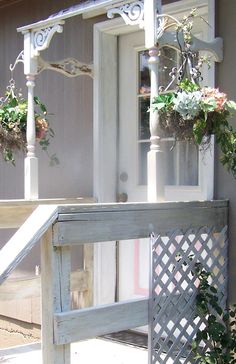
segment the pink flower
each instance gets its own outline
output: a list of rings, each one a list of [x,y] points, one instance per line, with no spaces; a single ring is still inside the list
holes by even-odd
[[[36,139],[39,140],[43,139],[46,135],[48,128],[48,123],[45,119],[38,117],[36,120]]]
[[[220,111],[224,109],[224,106],[227,100],[227,95],[224,93],[219,92],[219,91],[218,87],[217,89],[208,87],[203,87],[205,88],[202,88],[203,97],[207,102],[207,99],[212,99],[212,97],[215,101],[217,106],[216,107],[214,111]]]

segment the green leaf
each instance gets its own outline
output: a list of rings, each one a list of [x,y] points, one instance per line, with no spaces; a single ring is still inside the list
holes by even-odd
[[[41,110],[45,115],[47,112],[46,106],[42,103],[39,97],[35,96],[34,99],[35,104],[38,105]]]
[[[184,91],[191,92],[196,91],[200,89],[200,86],[195,83],[194,83],[188,79],[185,79],[181,81],[178,86],[179,86],[180,89]]]
[[[210,291],[216,294],[217,294],[217,290],[214,286],[210,286]]]
[[[166,104],[163,102],[159,102],[161,103],[156,103],[155,105],[155,109],[160,110],[161,110],[166,107]]]
[[[226,102],[226,106],[230,109],[232,110],[236,110],[236,102],[235,102],[231,100],[230,100]]]

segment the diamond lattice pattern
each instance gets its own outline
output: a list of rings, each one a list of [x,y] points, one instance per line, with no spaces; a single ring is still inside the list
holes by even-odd
[[[192,274],[196,262],[200,262],[206,270],[213,273],[212,279],[213,283],[218,289],[220,293],[219,298],[223,307],[226,302],[227,253],[227,230],[225,227],[220,233],[213,228],[204,227],[200,229],[191,229],[184,233],[177,230],[165,236],[155,235],[152,239],[152,296],[150,306],[150,311],[152,319],[151,328],[151,334],[149,346],[150,354],[150,363],[166,364],[194,363],[194,359],[191,350],[191,343],[199,327],[203,328],[205,324],[204,319],[196,318],[195,301],[197,293],[198,281],[196,277]]]

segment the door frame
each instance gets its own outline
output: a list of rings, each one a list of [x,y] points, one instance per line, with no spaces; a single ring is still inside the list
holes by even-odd
[[[136,26],[131,27],[124,24],[122,18],[115,19],[102,22],[94,25],[94,95],[94,137],[93,141],[94,155],[94,195],[98,202],[115,202],[117,190],[117,162],[118,140],[118,109],[117,105],[118,95],[118,73],[117,45],[118,35],[138,30]],[[115,298],[116,284],[116,242],[108,244],[102,243],[96,244],[94,248],[94,304],[101,304],[114,302]]]
[[[94,90],[93,94],[94,112],[93,137],[94,159],[94,166],[93,170],[94,176],[94,196],[98,202],[115,202],[117,191],[118,141],[118,110],[117,106],[118,96],[118,81],[117,72],[118,68],[117,49],[117,40],[119,35],[133,32],[139,30],[138,26],[130,26],[125,24],[122,18],[116,18],[114,19],[101,22],[94,25]],[[94,248],[94,304],[100,304],[114,302],[116,286],[116,242],[107,246],[103,243],[96,244]],[[196,0],[182,0],[178,2],[166,5],[164,9],[166,13],[170,12],[175,15],[181,12],[189,12],[196,4]],[[208,20],[211,26],[209,29],[210,37],[214,37],[215,27],[214,19],[215,9],[215,0],[199,0],[198,8],[208,6]],[[214,85],[214,67],[211,68],[210,75],[210,84]],[[213,176],[213,172],[210,179],[206,186],[207,190],[212,182]]]

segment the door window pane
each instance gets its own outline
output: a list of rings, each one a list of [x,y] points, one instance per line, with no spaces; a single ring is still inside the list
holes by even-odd
[[[197,186],[199,181],[198,178],[199,153],[198,148],[193,143],[182,141],[176,142],[174,147],[174,140],[163,140],[163,156],[165,159],[165,185],[185,186]],[[150,145],[149,112],[148,112],[150,105],[150,78],[148,61],[149,57],[148,50],[138,52],[138,59],[139,63],[138,72],[138,88],[137,92],[138,118],[138,131],[137,135],[138,151],[138,185],[147,185],[147,154],[150,149]],[[175,49],[166,46],[161,48],[159,56],[159,85],[165,88],[171,83],[171,73],[175,67],[178,67],[178,54]],[[176,89],[176,80],[171,84],[170,89]]]
[[[165,160],[165,185],[184,186],[198,186],[198,172],[199,158],[198,147],[193,143],[185,141],[177,141],[173,149],[173,141],[162,141],[162,148]]]
[[[141,95],[149,95],[150,93],[150,77],[148,61],[149,57],[148,51],[142,51],[138,53],[139,61],[139,77],[138,94]]]
[[[165,90],[167,86],[168,86],[172,79],[171,77],[171,73],[173,69],[178,67],[178,54],[176,50],[170,47],[164,46],[166,47],[162,47],[160,51],[159,64],[158,76],[159,78],[159,86],[162,86]],[[172,90],[176,88],[176,79],[171,85],[170,89],[172,89]]]
[[[139,138],[140,142],[141,140],[150,139],[149,117],[149,112],[148,112],[150,105],[150,99],[149,97],[147,98],[139,98],[138,103],[139,101]]]
[[[139,145],[138,153],[139,165],[139,174],[138,178],[139,182],[139,185],[147,185],[147,153],[149,152],[150,148],[150,143],[149,141],[147,142],[140,142]]]

